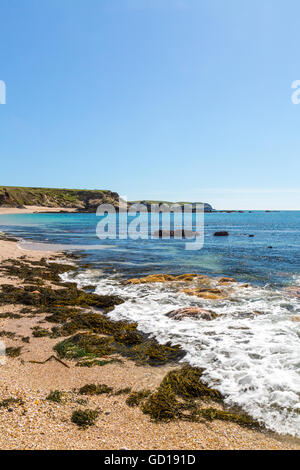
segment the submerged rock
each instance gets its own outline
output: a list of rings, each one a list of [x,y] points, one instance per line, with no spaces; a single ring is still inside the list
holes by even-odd
[[[210,321],[211,320],[215,319],[218,315],[213,312],[210,311],[199,307],[185,307],[175,310],[171,311],[166,314],[168,317],[177,320],[182,320],[187,317],[199,317],[202,319]]]

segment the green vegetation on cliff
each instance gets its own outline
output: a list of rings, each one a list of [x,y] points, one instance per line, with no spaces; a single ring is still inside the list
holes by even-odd
[[[100,204],[106,203],[111,204],[117,207],[119,203],[119,196],[116,192],[112,192],[108,190],[85,190],[69,189],[47,188],[18,187],[0,186],[0,207],[10,207],[39,206],[65,208],[69,208],[73,207],[85,211],[94,210]]]

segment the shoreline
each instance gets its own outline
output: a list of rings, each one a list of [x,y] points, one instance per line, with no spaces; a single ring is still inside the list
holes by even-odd
[[[50,361],[45,364],[29,363],[30,360],[42,362],[53,354],[53,347],[60,339],[33,337],[33,328],[48,328],[54,325],[45,320],[45,315],[31,316],[20,315],[22,305],[0,305],[0,314],[9,313],[21,318],[0,318],[1,341],[5,341],[7,347],[22,347],[20,357],[8,357],[5,365],[0,366],[2,385],[0,389],[0,401],[13,397],[23,400],[23,405],[17,405],[9,414],[5,408],[0,408],[0,448],[5,449],[100,449],[115,450],[124,448],[133,449],[278,449],[300,449],[299,439],[288,436],[280,436],[264,430],[252,430],[231,422],[216,420],[209,422],[189,422],[178,420],[167,423],[163,422],[155,423],[137,407],[131,408],[126,405],[126,396],[121,395],[117,396],[104,395],[88,397],[88,407],[93,408],[100,406],[103,411],[97,421],[96,425],[84,430],[78,428],[70,419],[71,412],[78,408],[85,408],[87,405],[78,406],[79,399],[74,390],[88,383],[104,383],[115,389],[130,387],[134,390],[148,389],[153,390],[157,388],[165,375],[171,370],[178,369],[178,365],[168,364],[158,367],[152,367],[148,365],[137,366],[134,362],[127,359],[120,364],[114,363],[92,368],[76,367],[71,361],[67,361],[68,368],[56,361]],[[34,262],[39,262],[43,258],[53,262],[58,258],[63,258],[64,254],[20,250],[16,242],[0,240],[0,263],[9,258],[19,260],[23,257]],[[67,395],[64,404],[53,403],[45,399],[51,390],[62,390]],[[20,280],[0,273],[0,289],[2,284],[19,285]],[[63,439],[56,437],[63,432]],[[3,336],[3,332],[10,332],[8,336]]]
[[[6,207],[0,207],[0,215],[22,214],[47,213],[73,213],[77,212],[77,208],[65,208],[57,207],[35,206],[24,206],[24,208]]]

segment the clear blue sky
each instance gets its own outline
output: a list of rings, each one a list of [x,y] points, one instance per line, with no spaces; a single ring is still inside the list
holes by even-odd
[[[291,83],[300,78],[300,0],[1,0],[0,31],[0,77],[7,85],[7,105],[0,105],[0,125],[1,185],[112,189],[131,199],[154,199],[208,201],[217,208],[300,209],[300,106],[291,103]]]

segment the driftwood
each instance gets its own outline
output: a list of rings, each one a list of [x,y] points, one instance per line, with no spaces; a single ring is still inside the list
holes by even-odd
[[[57,361],[63,365],[64,366],[68,368],[69,368],[69,366],[58,358],[56,356],[52,355],[49,358],[44,361],[29,361],[27,362],[38,364],[44,364],[51,360],[52,359],[56,360]]]

